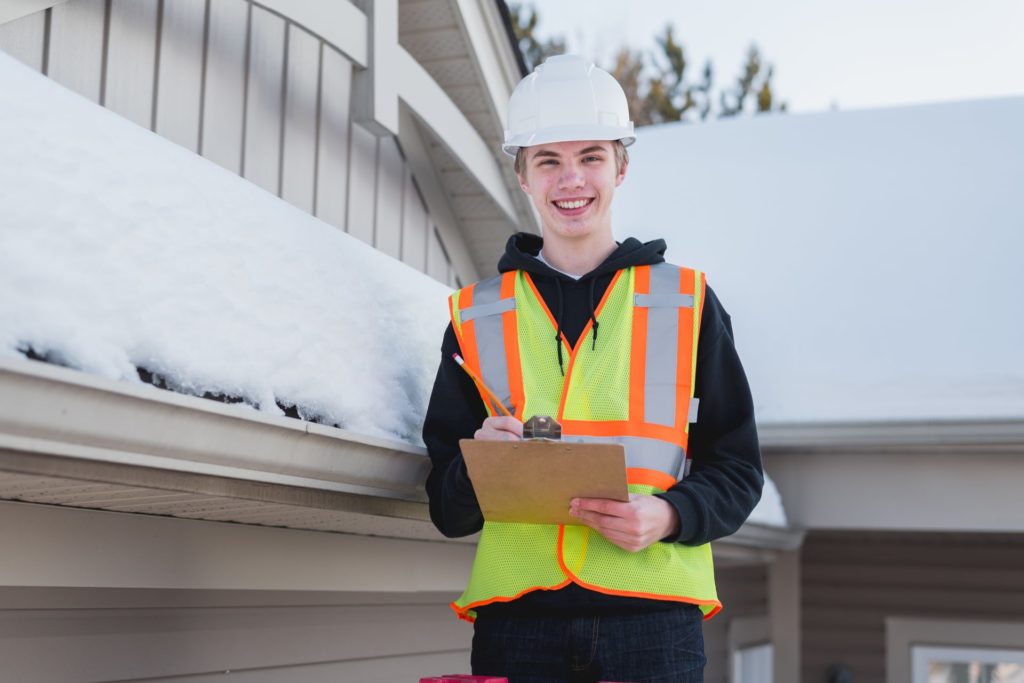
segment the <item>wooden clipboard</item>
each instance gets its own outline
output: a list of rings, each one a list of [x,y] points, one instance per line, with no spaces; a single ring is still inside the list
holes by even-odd
[[[505,442],[462,439],[459,444],[485,520],[501,522],[523,522],[545,524],[581,524],[568,513],[571,498],[576,497],[603,498],[624,502],[628,501],[624,448],[618,444],[600,444],[534,440]]]

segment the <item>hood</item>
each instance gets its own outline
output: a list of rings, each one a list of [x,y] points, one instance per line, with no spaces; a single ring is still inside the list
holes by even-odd
[[[558,279],[573,280],[568,276],[558,272],[536,258],[543,244],[543,239],[538,235],[520,232],[510,237],[506,245],[506,250],[499,262],[498,269],[501,273],[514,270],[523,270],[535,275],[541,275]],[[631,237],[619,243],[617,248],[603,263],[580,279],[590,279],[631,266],[656,264],[664,261],[664,253],[667,247],[664,240],[658,239],[643,243]]]

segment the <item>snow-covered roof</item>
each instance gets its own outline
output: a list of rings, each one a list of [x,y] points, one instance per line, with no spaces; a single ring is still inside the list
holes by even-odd
[[[1024,418],[1024,325],[1019,264],[1024,253],[1024,204],[1019,198],[1024,172],[1024,97],[997,100],[818,115],[776,115],[699,125],[673,124],[640,129],[626,180],[616,198],[614,221],[618,235],[668,239],[668,259],[708,271],[710,283],[733,318],[736,341],[751,380],[759,423]]]
[[[29,349],[54,361],[110,378],[139,382],[137,367],[154,374],[165,386],[188,394],[236,397],[273,414],[293,405],[299,415],[367,434],[420,443],[419,430],[439,358],[439,343],[447,320],[446,299],[449,289],[206,160],[90,102],[0,53],[0,312],[0,355],[14,356]]]

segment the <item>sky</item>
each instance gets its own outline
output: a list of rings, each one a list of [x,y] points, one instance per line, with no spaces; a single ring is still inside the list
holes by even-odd
[[[706,60],[711,59],[716,71],[716,87],[734,81],[751,43],[757,43],[765,59],[774,66],[773,90],[793,112],[817,112],[835,108],[846,110],[1024,95],[1024,2],[1020,0],[798,0],[638,0],[628,3],[617,0],[534,0],[540,18],[539,35],[563,35],[570,50],[593,56],[599,64],[609,65],[618,47],[627,42],[632,49],[656,50],[655,37],[671,22],[693,68],[689,78],[696,80]]]

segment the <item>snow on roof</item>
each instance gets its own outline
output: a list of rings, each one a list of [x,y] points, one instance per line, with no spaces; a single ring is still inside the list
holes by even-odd
[[[265,411],[280,412],[278,404],[297,407],[299,415],[367,434],[420,443],[419,430],[439,358],[439,345],[448,318],[446,300],[449,289],[202,158],[90,102],[0,52],[0,354],[12,356],[31,347],[35,353],[91,373],[138,383],[137,367],[153,373],[170,388],[187,393],[239,397]]]
[[[1024,314],[1020,264],[1024,250],[1024,124],[1024,97],[897,109],[795,116],[776,115],[698,125],[674,124],[640,129],[625,182],[618,192],[613,216],[618,236],[666,237],[669,260],[708,271],[708,280],[732,316],[737,345],[749,374],[760,423],[921,419],[1024,418]]]

